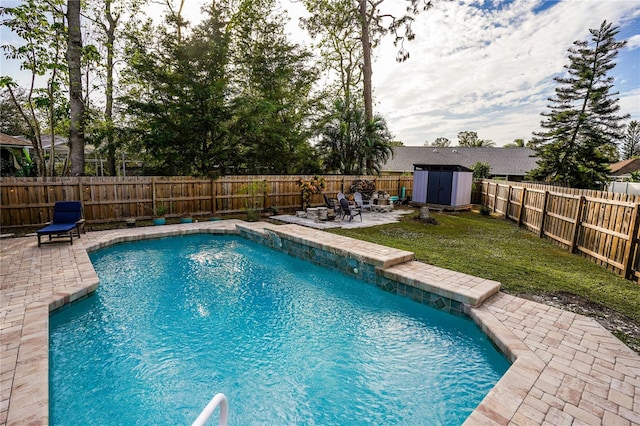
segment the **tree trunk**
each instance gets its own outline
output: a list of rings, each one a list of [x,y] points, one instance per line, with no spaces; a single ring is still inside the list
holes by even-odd
[[[71,165],[71,176],[80,176],[84,174],[85,159],[84,154],[84,103],[82,95],[81,56],[82,43],[80,21],[80,0],[68,0],[67,5],[68,38],[67,49],[67,57],[69,72],[70,120],[69,142]]]
[[[359,0],[359,11],[361,22],[361,38],[363,54],[363,88],[365,115],[366,121],[369,124],[373,119],[372,83],[371,46],[369,20],[367,12],[367,0]]]
[[[108,173],[112,176],[116,176],[116,151],[114,138],[113,117],[113,81],[115,30],[118,19],[114,18],[111,12],[111,0],[105,0],[105,16],[109,25],[104,27],[107,38],[106,78],[105,103],[105,119],[107,127],[106,139],[107,153]]]

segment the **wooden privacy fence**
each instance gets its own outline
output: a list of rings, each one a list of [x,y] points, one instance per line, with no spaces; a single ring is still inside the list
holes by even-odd
[[[577,253],[629,279],[640,280],[640,271],[638,243],[639,209],[640,196],[600,191],[584,190],[514,182],[483,180],[481,193],[482,204],[540,236],[549,238],[573,253]]]
[[[196,216],[209,216],[235,214],[246,211],[246,201],[255,201],[254,195],[245,193],[247,186],[258,182],[261,209],[293,210],[302,208],[302,192],[296,181],[301,178],[307,180],[313,176],[228,176],[212,179],[185,177],[89,177],[67,178],[0,178],[0,228],[5,229],[35,227],[40,226],[51,219],[52,207],[56,201],[77,200],[82,201],[86,223],[94,224],[123,221],[127,219],[149,219],[155,208],[161,204],[167,205],[167,217],[178,217],[187,213]],[[412,176],[323,176],[326,185],[323,193],[332,198],[339,192],[348,193],[350,185],[358,179],[375,181],[376,189],[386,191],[393,196],[400,196],[404,186],[407,197],[411,196]],[[316,194],[312,200],[313,205],[324,205],[322,194]]]

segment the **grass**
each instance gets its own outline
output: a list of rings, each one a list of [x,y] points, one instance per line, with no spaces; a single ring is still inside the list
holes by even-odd
[[[431,213],[432,217],[438,221],[437,225],[425,224],[415,220],[416,215],[409,215],[400,223],[369,228],[341,229],[333,232],[359,239],[414,252],[417,260],[437,266],[501,282],[503,291],[518,295],[545,295],[560,292],[572,293],[616,311],[640,323],[640,285],[624,279],[589,261],[527,231],[501,218],[481,215],[475,212],[447,214]]]

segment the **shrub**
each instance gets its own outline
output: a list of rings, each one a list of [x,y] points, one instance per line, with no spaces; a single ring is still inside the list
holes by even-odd
[[[240,188],[239,193],[247,196],[244,200],[244,204],[247,215],[247,220],[252,221],[257,221],[259,218],[259,214],[263,207],[264,198],[263,195],[266,190],[266,181],[254,181]]]
[[[376,189],[375,181],[361,180],[359,179],[352,182],[350,186],[349,191],[351,193],[359,192],[363,195],[363,199],[366,200],[370,199],[372,195]]]
[[[301,178],[296,183],[302,188],[302,193],[303,209],[309,208],[311,205],[311,200],[312,196],[316,194],[320,194],[325,187],[325,182],[324,178],[319,178],[316,174],[310,181],[306,181]]]

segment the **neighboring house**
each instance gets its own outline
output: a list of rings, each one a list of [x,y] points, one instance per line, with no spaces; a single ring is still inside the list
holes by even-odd
[[[491,167],[490,172],[492,178],[502,178],[513,181],[521,181],[527,173],[537,167],[535,152],[528,148],[501,148],[493,147],[479,148],[457,147],[403,147],[394,147],[394,154],[381,168],[382,174],[392,174],[413,173],[415,165],[448,166],[460,166],[470,169],[478,162],[488,163]]]
[[[26,141],[4,134],[0,133],[0,176],[12,176],[28,174],[28,170],[24,167],[31,163],[28,153],[25,149],[29,149],[31,146],[30,142]]]
[[[55,155],[55,161],[59,168],[61,169],[67,160],[69,153],[68,138],[55,134],[53,151]],[[95,174],[103,176],[104,174],[104,163],[107,161],[100,157],[96,151],[94,146],[90,144],[85,144],[84,150],[86,163],[93,164],[95,168]],[[51,135],[41,135],[42,148],[46,157],[50,157],[52,151],[51,144]],[[15,138],[21,140],[29,145],[29,149],[31,149],[31,143],[23,136],[19,136]]]
[[[56,156],[60,156],[65,157],[68,155],[68,142],[67,138],[55,134],[54,143],[54,148]],[[51,135],[42,135],[41,137],[42,147],[46,155],[51,153]],[[32,145],[30,141],[24,136],[16,136],[15,138],[23,141],[28,144],[31,150]]]
[[[630,173],[633,172],[640,171],[640,158],[634,158],[630,159],[611,164],[609,166],[611,170],[609,177],[613,180],[618,181],[622,181],[630,179],[631,177]]]

